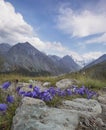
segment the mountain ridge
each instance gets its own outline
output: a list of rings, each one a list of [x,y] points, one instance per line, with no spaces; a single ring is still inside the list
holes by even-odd
[[[70,56],[69,60],[71,62],[69,62],[71,66],[65,66],[67,65],[64,61],[61,60],[66,59],[65,57],[61,58],[55,56],[55,59],[57,58],[57,60],[52,60],[54,59],[49,56],[48,56],[37,49],[30,44],[31,43],[26,42],[24,43],[18,43],[10,48],[3,55],[4,62],[2,64],[2,71],[0,72],[11,72],[23,70],[24,71],[25,69],[26,73],[28,71],[32,73],[47,72],[49,74],[56,75],[65,73],[70,72],[76,71],[80,68],[79,65],[78,66]],[[64,65],[62,67],[61,64],[63,62],[64,62]],[[73,68],[72,66],[74,66],[74,70]]]
[[[98,64],[102,62],[106,61],[106,54],[104,54],[89,64],[84,67],[85,69],[93,66],[94,65]]]

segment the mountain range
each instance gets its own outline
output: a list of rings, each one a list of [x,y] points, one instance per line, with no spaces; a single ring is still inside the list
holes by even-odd
[[[17,43],[16,45],[12,46],[9,45],[4,43],[0,44],[0,72],[3,73],[7,73],[16,72],[24,74],[39,75],[57,75],[71,72],[78,71],[81,67],[72,59],[73,58],[67,55],[62,58],[61,58],[57,56],[53,55],[47,55],[43,53],[31,45],[30,43],[26,42],[24,43]]]

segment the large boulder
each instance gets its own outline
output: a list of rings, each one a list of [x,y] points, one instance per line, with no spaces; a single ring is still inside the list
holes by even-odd
[[[78,81],[77,81],[73,79],[63,79],[57,82],[56,83],[56,87],[62,89],[68,88],[72,86],[73,85],[77,84]]]
[[[77,98],[72,101],[68,101],[70,100],[63,101],[61,108],[73,110],[71,111],[78,113],[80,117],[81,116],[87,116],[85,117],[89,116],[87,117],[94,115],[92,116],[96,116],[99,115],[102,111],[101,105],[100,105],[98,101],[91,99],[87,100],[89,99],[79,98]]]
[[[78,122],[79,118],[77,114],[72,112],[69,110],[64,109],[52,108],[47,107],[45,103],[42,100],[30,98],[28,97],[24,97],[22,101],[22,105],[16,110],[16,114],[13,119],[13,121],[12,130],[75,130],[78,124]]]

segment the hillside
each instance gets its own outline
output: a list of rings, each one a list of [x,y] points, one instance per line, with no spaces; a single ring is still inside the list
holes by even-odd
[[[101,80],[106,80],[106,61],[100,63],[90,66],[92,67],[86,68],[84,68],[83,71],[86,71],[84,72],[92,78],[98,79]]]
[[[87,68],[92,67],[92,66],[106,61],[106,54],[105,54],[101,56],[89,64],[84,67]]]
[[[76,71],[80,69],[80,66],[74,62],[74,60],[69,56],[66,56],[62,58],[60,58],[56,56],[48,56],[37,49],[29,43],[27,42],[23,43],[19,43],[7,49],[7,46],[4,46],[4,50],[8,50],[3,52],[5,53],[1,53],[1,57],[3,58],[3,62],[0,63],[0,65],[3,67],[0,70],[0,72],[4,73],[8,73],[15,72],[20,73],[26,75],[56,75],[63,74],[68,72],[72,72]],[[1,50],[0,52],[2,52]],[[68,59],[66,58],[68,57]]]

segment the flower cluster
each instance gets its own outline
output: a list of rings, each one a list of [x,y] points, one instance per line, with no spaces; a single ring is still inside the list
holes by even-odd
[[[22,97],[26,97],[37,98],[47,102],[52,100],[55,96],[65,97],[66,96],[80,95],[84,96],[82,95],[86,95],[87,98],[90,99],[95,95],[97,94],[95,92],[90,90],[84,86],[80,87],[80,88],[76,86],[74,86],[74,85],[69,88],[63,90],[58,88],[51,87],[43,91],[42,92],[40,88],[36,86],[34,87],[31,85],[29,85],[29,87],[31,90],[32,91],[27,91],[27,92],[22,90],[21,87],[17,87],[16,90],[16,91],[18,94],[18,95]],[[6,100],[7,104],[13,103],[14,101],[14,97],[8,94],[6,98]],[[6,103],[1,103],[0,106],[0,111],[5,112],[7,110],[8,106],[9,105],[4,104]],[[2,89],[3,89],[7,90],[8,88],[11,84],[10,82],[6,82],[2,85]]]
[[[85,96],[89,99],[93,97],[95,94],[96,96],[96,92],[90,90],[84,86],[83,86],[79,88],[75,86],[73,86],[70,88],[68,88],[63,90],[58,88],[51,87],[43,91],[41,91],[39,87],[35,86],[34,88],[31,86],[31,87],[29,85],[29,89],[30,88],[32,89],[33,88],[33,90],[34,91],[30,91],[26,92],[21,90],[22,89],[18,87],[17,90],[18,94],[22,96],[23,97],[29,97],[36,98],[40,99],[44,101],[51,101],[55,96],[59,96],[63,97],[65,96],[80,95],[87,95]]]

